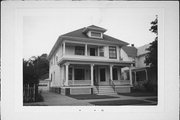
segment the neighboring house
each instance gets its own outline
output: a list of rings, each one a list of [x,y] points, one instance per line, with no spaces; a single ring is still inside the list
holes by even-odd
[[[60,36],[53,47],[48,57],[50,65],[49,72],[49,77],[51,80],[50,86],[52,90],[58,92],[58,93],[67,95],[72,94],[116,94],[117,92],[121,93],[126,92],[130,92],[130,88],[133,86],[132,79],[132,74],[131,70],[135,64],[135,60],[128,57],[128,55],[123,48],[123,47],[128,45],[128,43],[104,34],[106,31],[106,29],[92,25],[91,25]],[[124,73],[123,70],[124,68],[128,68],[128,74]],[[132,56],[133,59],[136,56]]]
[[[135,65],[132,69],[132,73],[133,85],[138,85],[142,87],[143,84],[148,81],[148,70],[149,66],[146,65],[144,61],[145,61],[145,57],[148,52],[146,49],[149,48],[150,44],[147,44],[138,48],[135,48],[134,45],[130,47],[131,46],[124,46],[123,48],[124,50],[127,54],[129,58],[130,59],[134,61],[135,61]]]

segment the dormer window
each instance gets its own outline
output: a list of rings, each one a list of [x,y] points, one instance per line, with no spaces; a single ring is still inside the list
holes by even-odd
[[[103,34],[101,32],[93,31],[89,31],[88,34],[89,37],[94,38],[103,38]]]
[[[102,33],[101,32],[97,32],[91,31],[90,34],[91,32],[90,36],[93,37],[98,38],[102,38]]]

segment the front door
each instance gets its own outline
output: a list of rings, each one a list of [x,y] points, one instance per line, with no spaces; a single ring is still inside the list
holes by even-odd
[[[100,68],[100,82],[105,82],[106,80],[106,73],[105,75],[106,69],[104,68]]]

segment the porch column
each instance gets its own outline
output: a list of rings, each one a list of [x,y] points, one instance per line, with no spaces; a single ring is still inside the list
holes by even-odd
[[[68,82],[69,78],[68,74],[69,72],[69,63],[65,63],[65,69],[66,73],[65,71],[66,75],[65,73],[66,78],[65,76],[65,81],[64,85],[67,86],[68,86]]]
[[[145,69],[146,77],[146,81],[148,81],[148,78],[147,69]]]
[[[94,83],[93,78],[94,78],[93,74],[93,70],[94,64],[91,64],[91,84],[93,87]]]
[[[85,56],[87,56],[87,44],[85,44]]]
[[[132,70],[131,72],[132,63],[131,66],[129,68],[129,75],[130,81],[130,85],[132,85]]]
[[[113,65],[110,65],[110,80],[113,80],[112,69]]]
[[[134,72],[135,74],[135,85],[137,83],[136,78],[136,72]]]
[[[65,40],[63,43],[63,55],[65,55]]]

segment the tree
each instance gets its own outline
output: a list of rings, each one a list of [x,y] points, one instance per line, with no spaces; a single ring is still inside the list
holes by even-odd
[[[145,61],[146,65],[149,65],[150,67],[148,70],[147,68],[148,72],[148,81],[145,85],[145,87],[148,91],[155,92],[156,92],[157,95],[157,72],[158,66],[157,64],[158,60],[157,62],[158,55],[157,57],[158,51],[158,46],[157,48],[158,44],[158,18],[156,15],[156,19],[153,21],[151,23],[152,27],[151,25],[151,28],[148,30],[156,34],[155,40],[151,43],[150,44],[149,48],[145,49],[150,52],[147,53],[144,63]]]
[[[150,67],[156,70],[157,70],[157,57],[158,59],[157,55],[158,49],[157,50],[158,42],[158,18],[156,15],[156,19],[153,21],[151,23],[152,26],[151,27],[149,30],[154,33],[156,34],[155,40],[151,43],[150,44],[149,48],[145,49],[148,51],[149,51],[146,56],[146,57],[145,61],[146,65],[150,65]]]
[[[47,54],[43,54],[40,56],[33,56],[28,60],[24,60],[23,58],[23,84],[38,84],[38,81],[42,75],[47,74],[49,71],[49,63],[47,59]]]

